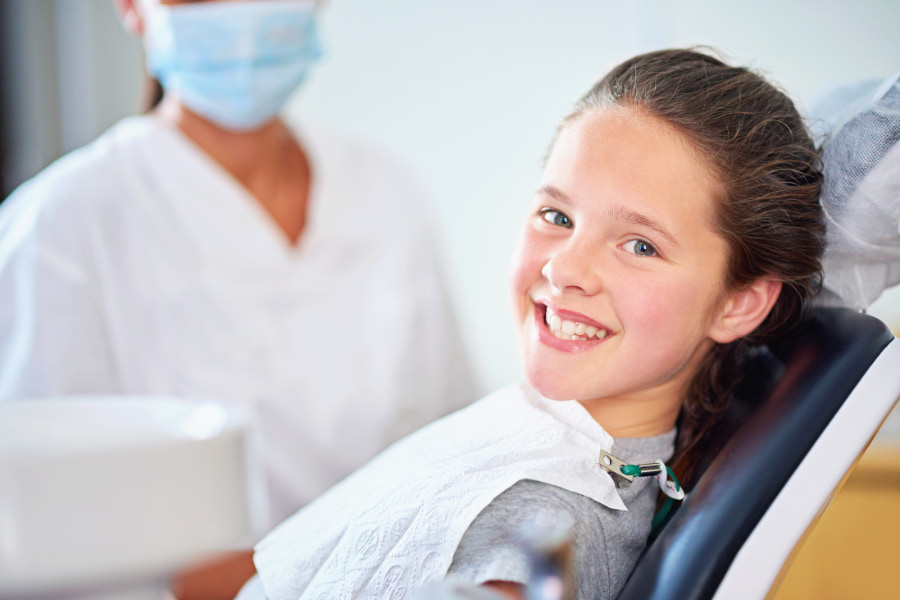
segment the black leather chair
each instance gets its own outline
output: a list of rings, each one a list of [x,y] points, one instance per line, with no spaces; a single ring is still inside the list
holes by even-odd
[[[765,598],[805,532],[817,519],[900,396],[900,343],[880,320],[848,309],[816,309],[813,318],[791,337],[755,359],[753,375],[738,393],[711,438],[699,468],[703,471],[695,487],[645,552],[618,600],[665,600]]]

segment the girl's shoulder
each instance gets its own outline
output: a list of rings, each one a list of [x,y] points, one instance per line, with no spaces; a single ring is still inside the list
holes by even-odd
[[[656,495],[646,481],[633,490],[643,497],[641,501],[629,502],[629,511],[613,510],[581,494],[553,485],[532,480],[523,480],[512,486],[495,498],[470,525],[456,549],[448,574],[473,583],[495,580],[511,581],[526,584],[532,574],[538,545],[553,536],[558,536],[569,549],[570,566],[577,575],[578,588],[576,598],[615,597],[624,584],[631,569],[644,546],[652,516],[652,499]]]

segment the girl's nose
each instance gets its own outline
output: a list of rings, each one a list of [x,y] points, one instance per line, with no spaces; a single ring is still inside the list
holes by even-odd
[[[583,252],[567,250],[552,255],[542,267],[541,274],[550,284],[556,293],[574,293],[588,295],[593,295],[599,292],[603,286],[597,262]]]

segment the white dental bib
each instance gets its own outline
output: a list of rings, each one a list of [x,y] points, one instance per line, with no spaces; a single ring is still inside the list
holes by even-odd
[[[610,451],[614,441],[577,401],[550,401],[524,385],[502,389],[476,403],[430,425],[391,446],[378,457],[280,525],[257,545],[254,559],[268,600],[295,600],[299,598],[405,598],[424,584],[445,576],[461,538],[476,516],[499,494],[520,480],[529,479],[555,485],[591,498],[613,509],[626,510],[610,476],[596,463],[600,449]]]

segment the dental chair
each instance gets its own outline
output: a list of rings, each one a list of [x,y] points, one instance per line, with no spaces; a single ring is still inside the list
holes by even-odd
[[[702,473],[686,499],[648,547],[620,595],[619,600],[763,599],[772,593],[806,532],[813,527],[900,396],[900,342],[879,319],[848,309],[820,307],[795,334],[756,357],[747,384],[738,390],[726,413],[710,437],[699,468]]]

